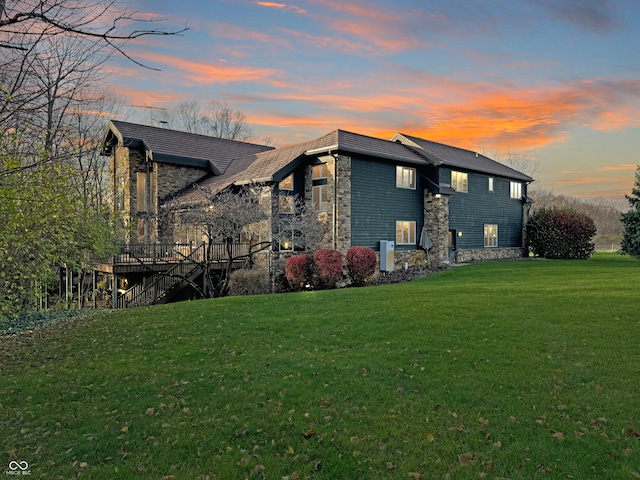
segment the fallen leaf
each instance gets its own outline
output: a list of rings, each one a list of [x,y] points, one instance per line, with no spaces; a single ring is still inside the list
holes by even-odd
[[[121,432],[125,433],[128,432],[129,427],[127,426],[129,425],[125,425],[125,426],[121,428]]]
[[[634,437],[638,439],[640,439],[640,434],[633,430],[634,429],[629,429],[626,431],[626,435],[629,436]]]
[[[423,475],[417,472],[408,472],[408,476],[414,479],[415,480],[419,480],[421,477]]]
[[[636,471],[630,471],[631,476],[633,476],[635,478],[640,478],[640,473]]]
[[[554,431],[552,435],[555,438],[561,441],[563,441],[565,438],[564,433],[560,432],[556,432]]]
[[[426,438],[429,443],[433,443],[435,440],[435,438],[433,434],[428,434],[427,433]]]
[[[392,462],[388,462],[386,463],[386,467],[388,470],[392,470],[396,468],[396,467]]]
[[[302,434],[304,437],[304,438],[308,439],[316,435],[316,432],[312,429],[309,430],[305,432],[302,432]]]
[[[483,426],[488,426],[490,424],[489,420],[486,419],[482,417],[481,416],[478,420],[479,424]]]
[[[476,460],[475,459],[475,454],[471,452],[469,452],[462,454],[458,455],[458,460],[460,465],[464,467],[466,467],[474,465]]]
[[[497,442],[493,443],[493,447],[497,449],[499,449],[503,446],[502,445],[500,441],[495,441]]]
[[[578,431],[574,431],[574,435],[577,437],[581,437],[585,435],[585,433],[583,432]]]

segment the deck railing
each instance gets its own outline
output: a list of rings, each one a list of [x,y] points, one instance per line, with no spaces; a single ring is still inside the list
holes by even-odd
[[[207,253],[206,248],[200,248],[202,244],[198,246],[190,244],[125,244],[118,255],[114,256],[114,264],[164,263],[174,263],[184,261],[189,257],[191,261],[201,262],[205,260]],[[227,244],[219,244],[210,244],[209,260],[216,262],[224,261],[228,258],[227,249]],[[232,244],[232,257],[235,258],[245,256],[249,254],[249,244]]]

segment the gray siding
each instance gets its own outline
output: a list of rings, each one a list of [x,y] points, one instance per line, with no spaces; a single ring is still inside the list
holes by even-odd
[[[377,161],[356,157],[352,157],[351,196],[352,219],[351,224],[352,237],[351,246],[366,246],[378,251],[380,240],[395,240],[395,221],[416,221],[416,236],[418,241],[423,222],[423,187],[419,170],[417,171],[416,190],[396,188],[396,164]],[[416,249],[415,245],[396,246],[396,249]]]
[[[468,193],[458,192],[451,194],[449,208],[449,228],[462,233],[462,237],[456,237],[457,249],[484,248],[484,224],[498,224],[498,247],[520,247],[522,243],[522,201],[510,198],[510,180],[503,177],[494,177],[494,189],[492,193],[488,189],[488,183],[489,175],[472,172],[468,172]],[[451,169],[443,167],[440,171],[440,183],[449,184],[451,179]],[[526,185],[522,182],[522,194],[526,196]]]

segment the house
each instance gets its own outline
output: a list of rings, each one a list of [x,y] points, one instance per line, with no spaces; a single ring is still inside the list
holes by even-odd
[[[183,259],[193,254],[202,239],[194,229],[175,221],[165,225],[156,220],[166,201],[186,205],[202,201],[201,190],[214,194],[235,186],[260,183],[270,203],[270,218],[274,225],[278,215],[290,213],[291,197],[297,196],[313,209],[327,226],[324,238],[315,248],[334,248],[344,254],[352,246],[367,246],[383,254],[381,269],[398,268],[403,265],[427,262],[434,265],[490,259],[516,258],[523,255],[524,232],[530,205],[527,195],[527,187],[532,178],[478,153],[398,133],[390,141],[338,129],[308,142],[276,148],[112,120],[102,143],[103,153],[111,156],[115,211],[123,215],[130,228],[126,236],[131,261],[127,267],[113,265],[110,272],[147,291],[155,280],[147,278],[150,271],[173,268],[171,258],[175,254]],[[292,252],[286,242],[273,242],[269,254],[269,264],[273,266]],[[154,258],[152,268],[144,264],[143,258]],[[132,253],[136,242],[144,252]]]

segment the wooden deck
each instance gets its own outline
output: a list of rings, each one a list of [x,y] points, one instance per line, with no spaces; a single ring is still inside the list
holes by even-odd
[[[177,264],[183,262],[195,263],[205,261],[205,255],[209,255],[207,261],[214,269],[218,264],[220,269],[227,263],[227,244],[212,244],[208,250],[191,244],[127,244],[122,246],[120,253],[114,256],[109,264],[98,265],[96,270],[100,272],[122,275],[120,274],[144,272],[163,272],[172,268]],[[232,254],[234,258],[249,254],[249,244],[232,244]]]

